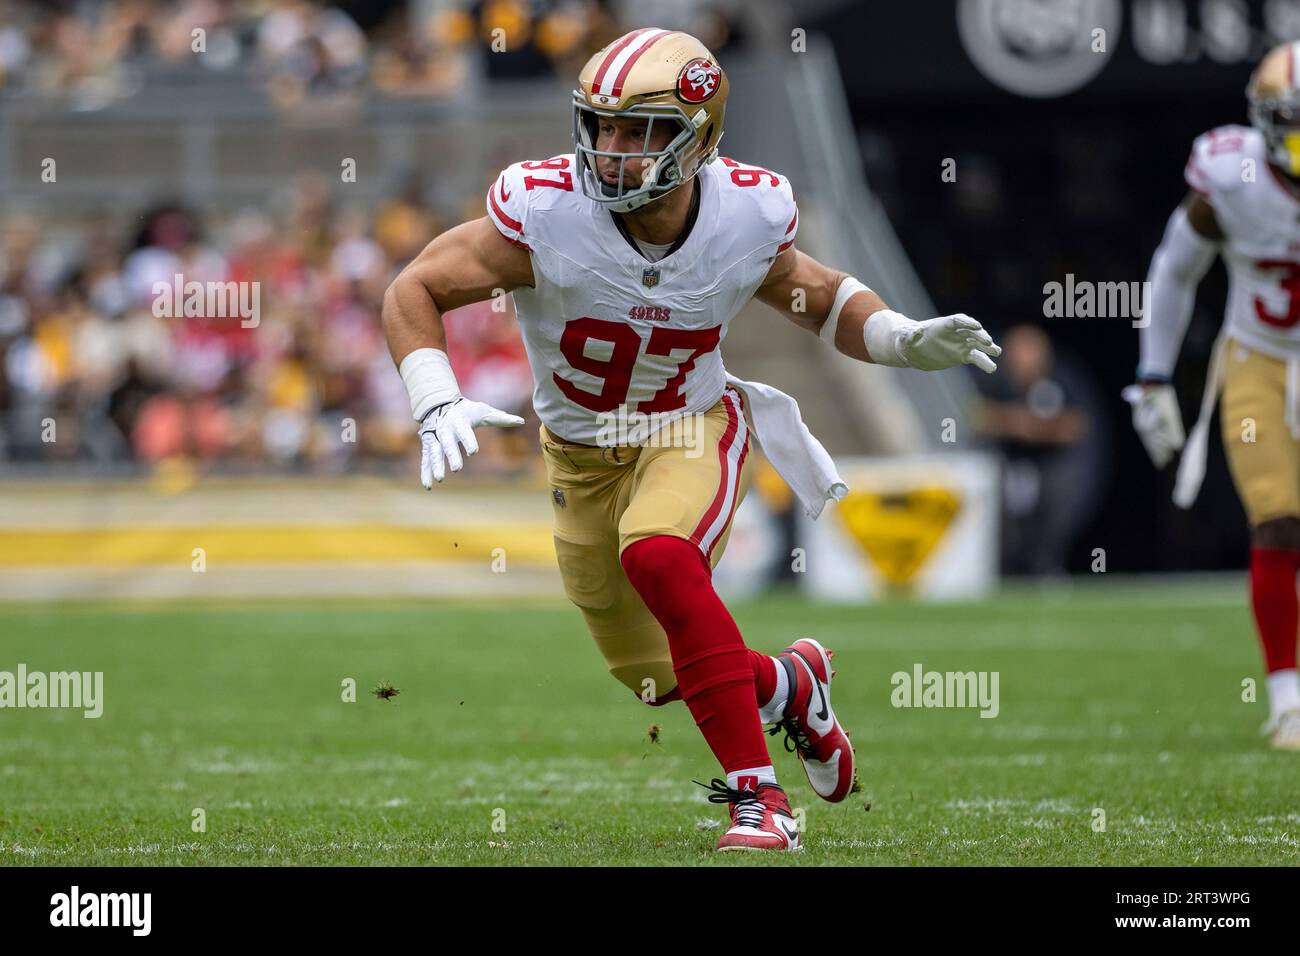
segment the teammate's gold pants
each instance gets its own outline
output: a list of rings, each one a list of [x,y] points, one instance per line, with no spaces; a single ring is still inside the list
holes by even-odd
[[[1252,527],[1277,518],[1300,515],[1300,441],[1293,437],[1286,422],[1287,384],[1287,365],[1284,361],[1248,348],[1230,339],[1226,344],[1224,382],[1220,413],[1222,436],[1232,476]]]
[[[677,687],[666,635],[626,577],[620,561],[622,550],[638,540],[659,535],[675,536],[695,543],[712,567],[720,560],[728,540],[733,513],[748,490],[754,468],[741,394],[731,389],[707,412],[680,420],[680,427],[668,426],[645,446],[590,447],[557,442],[543,425],[541,443],[551,490],[555,520],[554,538],[558,563],[567,596],[580,609],[612,675],[642,697],[662,697]]]

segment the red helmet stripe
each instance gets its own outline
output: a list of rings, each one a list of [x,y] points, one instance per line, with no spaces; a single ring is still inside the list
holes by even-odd
[[[622,96],[622,87],[632,67],[639,58],[656,42],[663,37],[669,35],[669,31],[657,30],[654,35],[638,41],[638,45],[626,59],[614,83],[613,89],[610,95],[617,97]]]
[[[612,47],[600,66],[592,82],[592,92],[598,92],[604,81],[606,73],[614,61],[622,51],[626,47],[636,39],[654,28],[645,28],[631,32],[625,36]]]

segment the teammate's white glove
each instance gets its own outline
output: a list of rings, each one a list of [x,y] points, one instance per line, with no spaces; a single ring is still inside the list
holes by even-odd
[[[444,480],[448,464],[453,473],[463,468],[462,445],[467,456],[478,452],[478,444],[473,430],[480,426],[514,427],[524,424],[524,419],[462,396],[445,351],[422,347],[410,353],[400,363],[399,370],[409,394],[413,416],[419,424],[419,433],[422,445],[421,482],[425,490]]]
[[[463,459],[459,446],[463,446],[466,455],[472,455],[478,452],[478,443],[473,429],[483,425],[502,427],[514,427],[524,424],[524,419],[497,409],[485,403],[461,397],[432,409],[420,425],[419,432],[422,444],[421,483],[425,489],[431,489],[433,482],[443,482],[448,465],[453,473],[463,468]]]
[[[1130,385],[1124,390],[1123,397],[1131,403],[1133,424],[1149,456],[1157,468],[1162,468],[1185,443],[1185,433],[1176,394],[1172,385],[1167,384]]]
[[[1000,356],[1002,351],[978,321],[965,314],[958,314],[917,322],[890,310],[880,310],[869,317],[864,328],[864,337],[868,352],[877,364],[913,368],[925,371],[936,371],[968,363],[987,373],[993,373],[997,366],[991,359]]]

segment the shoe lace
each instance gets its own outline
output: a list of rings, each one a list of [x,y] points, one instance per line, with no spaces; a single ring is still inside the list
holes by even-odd
[[[785,717],[775,723],[766,733],[773,736],[783,731],[785,732],[784,744],[786,751],[792,753],[797,752],[805,757],[814,758],[817,754],[806,733],[797,721],[791,717]]]
[[[731,804],[733,824],[757,828],[761,827],[766,807],[753,791],[740,790],[729,787],[725,780],[715,777],[708,785],[698,781],[692,781],[710,791],[708,798],[710,803]]]

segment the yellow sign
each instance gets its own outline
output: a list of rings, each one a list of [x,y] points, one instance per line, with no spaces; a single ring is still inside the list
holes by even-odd
[[[889,493],[852,492],[838,504],[837,510],[846,528],[858,542],[879,574],[891,587],[904,588],[911,584],[946,533],[961,508],[961,501],[951,489],[940,487],[927,487]]]

